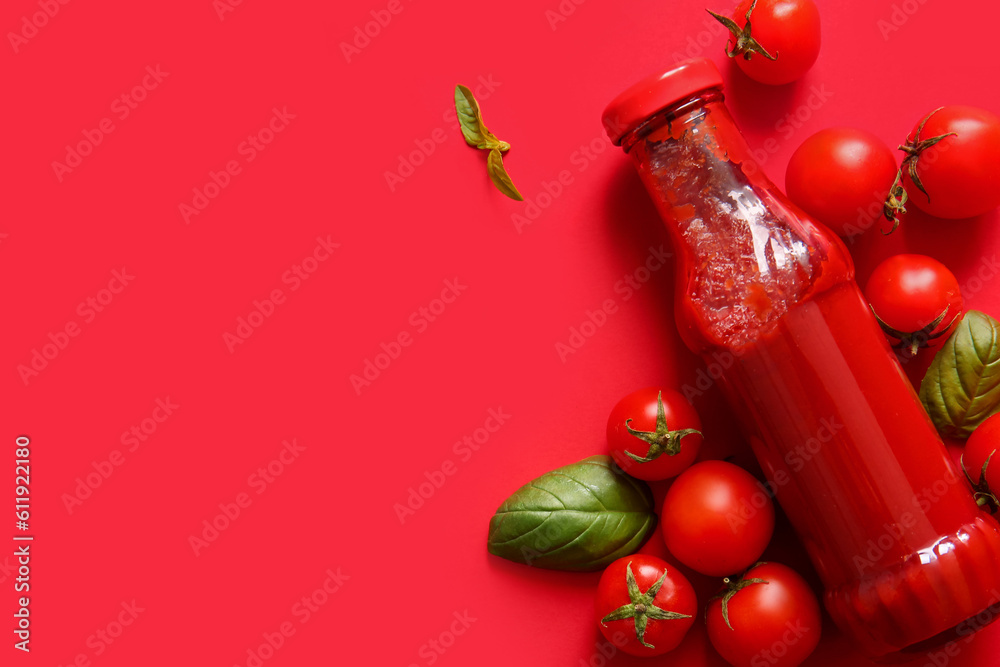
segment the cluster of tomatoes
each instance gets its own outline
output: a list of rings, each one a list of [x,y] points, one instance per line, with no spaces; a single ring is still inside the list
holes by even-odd
[[[613,458],[626,473],[649,482],[677,477],[669,488],[660,515],[663,538],[673,558],[703,575],[725,577],[718,595],[707,602],[705,620],[710,641],[721,656],[734,666],[764,664],[793,667],[809,657],[820,640],[821,626],[819,603],[808,585],[794,570],[776,563],[758,563],[774,531],[774,507],[768,490],[744,469],[721,460],[694,463],[702,440],[700,419],[693,408],[679,392],[649,388],[628,395],[611,410],[607,434]],[[867,130],[847,127],[825,129],[808,138],[792,155],[786,173],[786,191],[792,202],[849,241],[885,217],[894,231],[910,202],[929,216],[952,219],[978,216],[1000,206],[1000,118],[985,110],[966,106],[944,106],[921,117],[899,148],[904,154],[899,167],[891,148]],[[606,638],[628,636],[622,651],[637,656],[661,655],[678,647],[700,610],[693,587],[683,574],[660,558],[636,553],[611,563],[600,578],[595,615]],[[890,257],[875,269],[864,291],[879,325],[902,355],[915,356],[921,348],[935,347],[953,331],[964,309],[957,278],[937,259],[907,253]],[[709,12],[731,31],[726,52],[751,79],[779,86],[800,78],[816,61],[820,47],[820,16],[814,0],[741,0],[730,18]],[[981,504],[999,502],[990,489],[1000,490],[1000,465],[988,466],[1000,437],[1000,413],[984,422],[968,440],[962,462]]]
[[[889,257],[875,268],[865,288],[865,295],[878,322],[889,340],[904,359],[911,358],[926,348],[937,349],[952,332],[961,318],[964,304],[956,277],[939,261],[924,255],[902,254]],[[961,458],[961,465],[979,505],[995,513],[1000,509],[1000,463],[992,465],[992,457],[1000,446],[1000,412],[979,423],[966,442]]]
[[[945,106],[923,115],[898,149],[905,154],[898,168],[891,148],[867,130],[845,127],[824,129],[806,140],[792,156],[786,171],[786,194],[798,206],[849,239],[867,230],[883,213],[895,229],[909,201],[929,216],[951,219],[975,217],[1000,206],[1000,118],[987,110],[966,106]],[[731,31],[726,52],[747,76],[768,85],[786,84],[801,78],[814,64],[821,48],[820,15],[814,0],[741,0],[731,18],[709,12]]]
[[[970,106],[943,106],[920,117],[898,148],[904,154],[898,167],[892,149],[868,130],[849,127],[825,128],[805,140],[792,155],[786,169],[785,189],[792,202],[850,242],[884,217],[891,226],[885,233],[893,232],[911,204],[930,217],[959,220],[980,216],[1000,206],[1000,118],[990,111]],[[864,290],[873,312],[888,339],[904,358],[915,356],[923,348],[935,348],[948,337],[962,317],[963,302],[957,279],[941,262],[923,255],[903,254],[888,258],[874,270]],[[820,15],[814,0],[741,0],[731,18],[709,12],[732,32],[726,50],[745,74],[758,82],[777,86],[797,80],[813,66],[820,49]],[[1000,505],[1000,466],[987,466],[1000,440],[1000,416],[994,416],[980,425],[967,442],[962,464],[981,504]]]
[[[725,461],[707,460],[693,465],[702,441],[700,419],[692,406],[678,391],[647,388],[627,395],[614,407],[608,420],[607,434],[613,460],[628,474],[650,482],[675,478],[668,491],[659,517],[666,547],[679,562],[701,574],[725,578],[718,595],[707,602],[706,621],[709,638],[719,654],[734,666],[752,665],[761,660],[779,667],[795,667],[815,649],[822,631],[818,600],[801,576],[782,564],[757,562],[772,538],[776,514],[769,490],[744,469]],[[682,573],[662,559],[646,554],[631,554],[608,565],[598,584],[596,615],[602,632],[609,639],[624,636],[629,639],[619,648],[633,656],[656,656],[678,647],[700,611],[693,587]]]
[[[939,218],[960,219],[979,216],[1000,206],[1000,118],[986,110],[969,106],[945,106],[924,115],[899,147],[904,155],[899,168],[891,149],[874,134],[860,128],[838,127],[821,130],[804,141],[789,159],[785,183],[788,196],[798,206],[845,238],[852,239],[864,232],[884,215],[891,225],[887,233],[895,229],[910,202],[928,215]]]

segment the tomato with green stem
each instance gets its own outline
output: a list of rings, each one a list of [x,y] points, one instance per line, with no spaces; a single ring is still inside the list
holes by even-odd
[[[669,652],[678,646],[693,623],[698,607],[695,592],[689,581],[674,567],[656,557],[643,554],[636,554],[613,561],[605,570],[598,584],[596,599],[596,617],[602,634],[627,654],[637,656],[656,656]],[[621,634],[627,638],[624,644],[618,643]]]
[[[731,32],[725,53],[731,58],[735,58],[738,67],[749,77],[761,83],[772,85],[782,85],[799,79],[811,68],[818,56],[821,40],[819,12],[814,0],[742,0],[737,6],[731,18],[707,10]]]
[[[928,256],[913,254],[900,254],[888,258],[876,267],[865,286],[864,294],[877,321],[894,346],[912,357],[923,347],[932,347],[945,340],[959,320],[963,309],[963,300],[957,280],[950,270],[940,262]]]
[[[792,569],[778,563],[757,563],[741,576],[723,579],[723,591],[709,601],[706,612],[706,625],[710,641],[718,653],[734,667],[754,667],[765,664],[774,667],[796,667],[812,654],[821,637],[822,625],[820,608],[817,598],[805,580]]]
[[[1000,508],[997,494],[1000,494],[1000,457],[994,456],[1000,447],[1000,412],[988,418],[979,425],[968,438],[962,457],[962,467],[966,477],[974,489],[977,503],[993,512]]]
[[[611,411],[607,425],[607,438],[613,459],[627,473],[639,479],[653,481],[674,477],[690,466],[696,458],[702,441],[701,422],[695,410],[683,395],[674,390],[649,387],[632,393],[620,400]]]
[[[987,110],[968,106],[945,106],[932,111],[922,119],[899,147],[905,154],[899,174],[886,203],[886,216],[896,227],[908,201],[929,215],[941,218],[958,219],[981,215],[1000,205],[1000,118]]]

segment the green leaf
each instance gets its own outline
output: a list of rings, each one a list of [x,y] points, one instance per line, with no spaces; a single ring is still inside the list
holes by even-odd
[[[920,385],[920,398],[939,432],[946,436],[964,439],[985,419],[1000,410],[1000,323],[982,312],[970,310],[966,314],[944,346],[936,355]]]
[[[497,146],[503,151],[509,150],[510,146],[507,142],[502,142],[495,137],[484,124],[478,102],[472,93],[466,86],[456,85],[455,92],[455,102],[457,115],[464,138],[469,145],[477,148],[491,150]]]
[[[512,561],[549,569],[573,571],[597,571],[620,557],[634,553],[646,540],[655,526],[656,519],[652,495],[646,483],[625,475],[607,455],[591,457],[548,473],[523,486],[502,504],[490,521],[488,541],[488,552]]]
[[[502,153],[510,150],[510,144],[497,138],[484,124],[479,105],[471,91],[466,86],[456,85],[455,92],[455,103],[457,115],[464,138],[470,146],[489,151],[487,163],[489,176],[498,189],[512,199],[523,202],[523,197],[513,184],[503,164]]]
[[[503,193],[512,199],[519,201],[523,201],[523,197],[519,192],[512,182],[504,167],[501,153],[499,148],[493,148],[490,152],[487,163],[489,176],[497,188]]]

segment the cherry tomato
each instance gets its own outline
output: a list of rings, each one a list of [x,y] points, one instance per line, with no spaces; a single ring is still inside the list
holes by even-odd
[[[718,20],[731,31],[726,52],[749,77],[764,84],[779,85],[797,80],[811,68],[819,53],[821,39],[819,10],[813,0],[742,0],[737,6],[731,19],[709,11]]]
[[[676,476],[691,465],[696,457],[702,441],[701,424],[696,411],[680,393],[672,390],[661,390],[651,387],[631,393],[616,404],[610,414],[607,426],[607,439],[615,462],[628,474],[643,480],[661,480]]]
[[[706,614],[707,631],[712,645],[725,660],[735,667],[756,667],[763,664],[772,667],[795,667],[804,661],[816,648],[821,636],[821,615],[817,598],[803,578],[786,566],[774,563],[761,563],[748,570],[741,578],[724,580],[725,587],[719,596],[709,601]]]
[[[619,648],[626,653],[635,656],[652,656],[661,655],[677,647],[693,623],[698,610],[695,592],[688,580],[675,568],[657,557],[641,554],[636,554],[613,561],[605,570],[598,584],[596,603],[596,617],[601,631],[607,639],[619,645],[614,636],[624,634],[629,638]]]
[[[980,505],[988,507],[993,511],[997,510],[999,504],[997,498],[1000,493],[1000,456],[994,456],[995,452],[1000,449],[1000,414],[995,414],[981,423],[967,440],[962,457],[962,465],[970,482],[976,490],[976,498]],[[983,469],[986,465],[985,476]]]
[[[987,110],[966,106],[944,106],[930,113],[919,122],[900,148],[906,153],[902,167],[903,183],[909,201],[928,214],[942,218],[957,219],[981,215],[1000,205],[1000,118]]]
[[[897,172],[895,158],[891,149],[876,136],[864,130],[845,127],[823,129],[804,141],[791,156],[786,173],[786,191],[791,201],[844,238],[860,234],[882,215],[882,205],[889,193]]]
[[[668,490],[661,513],[662,528],[667,548],[680,562],[703,574],[714,576],[725,576],[744,570],[761,556],[773,533],[775,514],[770,495],[761,483],[740,467],[726,462],[712,460],[695,464],[679,476]]]
[[[963,307],[963,301],[958,283],[954,275],[940,262],[928,256],[912,254],[900,254],[888,258],[876,267],[866,285],[864,293],[883,330],[896,347],[901,347],[912,356],[922,347],[929,347],[945,340],[959,320]]]

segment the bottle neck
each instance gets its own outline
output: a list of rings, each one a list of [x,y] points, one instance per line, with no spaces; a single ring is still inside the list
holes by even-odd
[[[693,122],[702,115],[707,104],[724,102],[724,96],[720,88],[712,88],[693,95],[655,114],[624,136],[621,142],[622,149],[628,154],[634,145],[654,134],[659,134],[666,127],[669,135],[670,128],[676,124],[683,126]],[[736,125],[729,118],[734,130]]]
[[[631,132],[623,142],[670,233],[677,256],[678,323],[689,348],[702,348],[706,342],[736,346],[753,340],[787,311],[817,289],[826,289],[831,279],[839,282],[851,274],[849,256],[831,233],[794,208],[761,170],[724,104],[721,90],[709,89],[660,112]]]
[[[693,213],[692,207],[701,213],[700,224],[720,224],[731,227],[733,215],[710,215],[727,212],[732,207],[753,209],[773,202],[776,194],[784,199],[754,159],[750,149],[724,104],[724,97],[720,89],[710,89],[659,112],[627,135],[621,144],[631,158],[669,228],[684,222]],[[784,210],[785,201],[776,206]]]

